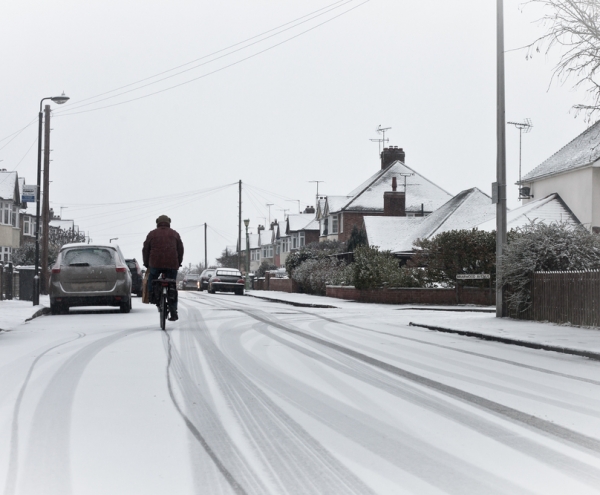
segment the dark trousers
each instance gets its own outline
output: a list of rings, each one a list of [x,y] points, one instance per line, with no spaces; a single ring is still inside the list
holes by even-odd
[[[165,278],[176,280],[178,271],[177,269],[149,268],[148,287],[153,288],[152,281],[157,279],[161,273],[164,273]],[[172,309],[177,310],[177,302],[172,303]]]

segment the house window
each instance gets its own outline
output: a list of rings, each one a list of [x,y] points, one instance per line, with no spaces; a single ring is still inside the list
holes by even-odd
[[[281,239],[281,251],[282,253],[289,252],[290,248],[290,239],[289,237],[285,237]]]
[[[30,217],[25,215],[23,218],[23,234],[26,235],[30,235]]]
[[[323,236],[327,236],[328,234],[328,218],[326,218],[322,220],[321,231],[321,235]]]
[[[272,258],[273,256],[273,246],[274,245],[270,244],[262,247],[262,257],[265,258]]]
[[[10,247],[0,247],[0,261],[6,262],[10,262],[12,258],[11,256],[12,254],[12,248]]]
[[[11,225],[11,204],[6,202],[1,202],[0,205],[0,223],[8,225]]]
[[[300,231],[298,234],[299,234],[299,247],[303,247],[305,244],[305,233],[304,231]]]
[[[333,234],[337,234],[338,232],[338,215],[334,215],[332,216],[331,229],[331,233]]]
[[[276,249],[276,255],[279,255],[280,253],[281,243],[280,239],[278,242],[277,240]]]
[[[12,206],[12,218],[11,223],[13,227],[16,227],[17,214],[17,210],[16,206]]]
[[[297,233],[292,233],[291,240],[292,238],[292,249],[297,249],[298,247],[298,233],[296,232]]]

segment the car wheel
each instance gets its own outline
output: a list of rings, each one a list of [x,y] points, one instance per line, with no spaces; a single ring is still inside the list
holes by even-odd
[[[51,309],[51,313],[52,315],[56,315],[60,314],[61,308],[61,306],[57,303],[55,303],[51,302],[50,309]]]
[[[128,313],[131,311],[132,305],[131,298],[130,298],[126,301],[121,303],[120,306],[120,312],[123,313]]]
[[[216,291],[213,289],[212,288],[210,285],[207,291],[207,292],[211,294],[215,294]]]
[[[236,289],[235,294],[238,295],[244,295],[244,291],[242,287],[241,289]]]
[[[141,290],[137,292],[136,291],[136,296],[138,297],[142,297],[142,292]]]

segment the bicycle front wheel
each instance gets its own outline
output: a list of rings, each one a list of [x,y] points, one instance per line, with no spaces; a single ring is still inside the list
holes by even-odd
[[[159,305],[160,311],[160,324],[161,330],[165,330],[165,326],[167,314],[167,299],[166,290],[162,289],[164,290],[162,291]]]

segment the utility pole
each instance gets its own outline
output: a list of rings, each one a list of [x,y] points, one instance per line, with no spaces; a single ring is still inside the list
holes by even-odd
[[[242,219],[242,182],[243,181],[239,180],[239,207],[238,216],[239,214],[238,223],[238,253],[237,251],[238,257],[238,270],[241,270],[241,253]]]
[[[207,225],[208,224],[204,223],[204,242],[205,254],[204,258],[205,262],[205,267],[203,268],[207,269],[208,268],[207,259]]]
[[[45,105],[44,110],[44,160],[43,183],[42,225],[43,229],[41,263],[41,293],[47,293],[48,273],[49,234],[49,173],[50,139],[50,105]]]
[[[503,0],[497,0],[497,179],[492,191],[493,199],[496,203],[496,317],[503,318],[503,290],[501,282],[503,248],[507,240],[506,197],[506,133],[505,104],[505,79],[504,46]]]

